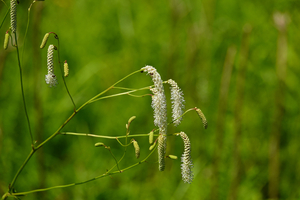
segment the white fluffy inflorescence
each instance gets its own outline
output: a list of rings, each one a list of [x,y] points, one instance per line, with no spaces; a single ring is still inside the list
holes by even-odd
[[[184,101],[183,93],[174,80],[170,79],[167,81],[170,86],[171,91],[172,109],[172,115],[174,122],[175,126],[178,126],[180,123],[182,119],[181,115],[183,114],[184,105],[185,99]]]
[[[166,99],[164,91],[163,83],[160,75],[154,67],[150,66],[147,66],[142,68],[143,71],[148,72],[148,73],[151,77],[154,84],[154,88],[151,89],[152,93],[153,93],[152,100],[152,107],[154,110],[154,124],[160,128],[165,127],[166,127],[167,123],[167,110]]]
[[[53,64],[54,66],[53,62],[53,58],[54,50],[56,50],[56,48],[53,44],[49,45],[47,55],[47,61],[48,73],[49,74],[45,75],[45,80],[47,84],[49,84],[50,87],[56,86],[57,83],[56,76],[54,73]]]
[[[162,80],[160,75],[154,67],[148,65],[140,69],[144,72],[148,72],[148,73],[151,77],[154,84],[154,88],[149,89],[151,90],[153,94],[152,99],[152,107],[154,110],[154,123],[159,129],[160,135],[158,139],[158,151],[159,171],[163,171],[165,167],[165,156],[166,148],[167,120],[167,110],[166,99]]]
[[[182,163],[181,166],[182,180],[186,183],[191,183],[193,179],[193,173],[192,171],[193,165],[191,157],[191,154],[190,141],[188,137],[184,132],[180,132],[180,135],[184,143],[184,152],[181,158]]]

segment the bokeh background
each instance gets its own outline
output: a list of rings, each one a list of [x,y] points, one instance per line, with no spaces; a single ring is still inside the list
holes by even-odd
[[[28,16],[28,9],[32,1],[20,0],[18,7],[17,31],[22,60],[24,87],[31,126],[35,140],[40,143],[50,136],[73,113],[73,107],[60,78],[58,87],[51,88],[45,83],[47,47],[39,49],[44,33],[55,32],[60,38],[60,61],[68,60],[71,74],[66,79],[70,92],[78,106],[126,75],[146,65],[153,65],[165,80],[174,79],[183,90],[187,108],[198,107],[204,112],[208,121],[208,129],[204,130],[201,121],[195,112],[188,113],[178,127],[168,126],[169,133],[183,131],[190,137],[194,167],[194,180],[192,184],[186,184],[181,180],[180,159],[183,149],[182,140],[178,137],[169,137],[167,154],[177,155],[179,159],[166,161],[166,170],[159,173],[155,154],[145,163],[121,174],[103,178],[83,185],[28,195],[21,199],[178,199],[300,199],[300,163],[299,159],[300,145],[300,90],[300,61],[299,57],[300,47],[299,27],[300,21],[300,2],[296,0],[259,1],[255,0],[177,0],[153,1],[112,0],[108,1],[76,0],[37,1],[31,8],[27,37],[24,46],[24,39]],[[110,147],[117,158],[122,157],[123,149],[115,140],[98,139],[86,137],[59,135],[44,146],[34,155],[17,180],[15,187],[18,192],[83,181],[104,173],[114,165],[114,160],[106,149],[93,147],[96,142],[103,142]],[[17,171],[31,150],[29,133],[22,102],[16,49],[11,46],[5,51],[0,49],[0,194],[4,194]],[[150,96],[135,98],[127,95],[97,102],[85,107],[62,131],[99,134],[113,136],[126,134],[125,124],[132,115],[137,117],[131,125],[131,134],[149,133],[154,127]],[[136,74],[119,86],[137,88],[152,84],[150,77],[143,74]],[[0,1],[0,18],[4,21],[0,31],[3,37],[9,26],[9,16],[5,17],[9,0]],[[134,150],[131,145],[127,150],[126,159],[119,165],[123,168],[138,161],[134,155]],[[136,138],[141,148],[141,161],[149,152],[148,137]],[[57,44],[52,35],[47,44]],[[54,72],[60,77],[57,64]]]

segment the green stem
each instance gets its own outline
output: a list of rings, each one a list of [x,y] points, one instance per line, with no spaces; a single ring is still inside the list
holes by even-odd
[[[110,136],[98,135],[85,133],[81,133],[67,132],[63,132],[59,134],[64,135],[68,135],[83,136],[94,137],[108,139],[117,139],[131,137],[142,137],[149,136],[149,133],[145,134],[140,134],[124,136]],[[154,136],[159,136],[159,134],[154,134]]]
[[[131,76],[139,72],[143,72],[142,71],[140,68],[139,70],[135,71],[121,79],[114,84],[110,87],[105,90],[92,98],[85,103],[79,108],[81,108],[90,103],[94,102],[95,100],[96,99],[100,96],[107,92],[108,91],[114,88],[114,86],[126,79]]]
[[[71,100],[74,107],[74,111],[76,110],[76,106],[74,101],[70,93],[66,83],[64,75],[64,71],[61,65],[60,59],[60,55],[59,50],[60,50],[59,45],[59,40],[58,35],[55,34],[55,38],[57,39],[58,44],[57,49],[58,61],[62,77],[64,84],[64,85],[69,96]]]
[[[28,16],[26,28],[24,36],[23,46],[22,49],[22,53],[21,58],[22,58],[21,60],[23,61],[23,57],[25,48],[25,44],[26,40],[29,27],[30,19],[30,11],[32,6],[35,2],[35,0],[31,3],[31,4],[28,9],[28,13],[27,18]]]
[[[27,110],[25,98],[23,82],[22,70],[20,58],[18,45],[17,40],[17,36],[15,32],[14,34],[15,38],[15,42],[16,46],[15,46],[17,51],[17,55],[19,70],[20,78],[21,90],[23,102],[25,114],[26,116],[28,126],[31,139],[31,145],[33,149],[34,147],[33,137],[32,135],[30,123],[29,116]]]
[[[32,149],[30,153],[22,165],[17,172],[12,181],[10,184],[9,190],[10,194],[13,189],[15,182],[17,179],[19,175],[22,171],[25,166],[32,156],[36,150]]]
[[[149,87],[143,87],[145,88],[136,89],[131,91],[120,93],[115,94],[102,97],[95,99],[89,102],[91,103],[104,99],[110,98],[118,96],[126,95],[130,95],[130,93],[133,93],[138,91],[145,90],[149,89]],[[115,87],[114,88],[115,90]]]

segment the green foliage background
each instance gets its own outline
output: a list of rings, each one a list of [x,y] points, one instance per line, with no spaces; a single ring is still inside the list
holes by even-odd
[[[190,136],[195,177],[192,184],[184,184],[181,179],[180,168],[180,160],[167,160],[165,172],[158,172],[156,153],[149,161],[121,174],[65,189],[58,189],[36,194],[31,194],[21,199],[202,199],[211,199],[214,195],[213,184],[218,180],[217,199],[231,199],[233,175],[235,171],[234,148],[235,118],[237,99],[237,78],[241,56],[243,28],[247,25],[251,27],[248,44],[249,47],[245,79],[244,102],[240,111],[242,131],[238,144],[241,163],[240,180],[237,189],[237,199],[269,199],[268,192],[270,166],[269,158],[270,140],[275,124],[281,123],[279,153],[279,198],[284,199],[300,199],[300,162],[297,155],[300,150],[300,114],[299,96],[300,76],[299,58],[300,46],[299,28],[300,20],[300,2],[296,0],[259,1],[255,0],[189,0],[149,1],[116,0],[104,1],[78,0],[57,0],[36,2],[31,8],[29,29],[24,47],[23,43],[29,5],[33,2],[20,0],[18,7],[18,37],[21,50],[25,92],[28,109],[35,140],[39,143],[51,135],[74,111],[61,79],[57,88],[50,88],[45,84],[44,77],[47,72],[46,61],[47,48],[40,50],[39,45],[46,32],[55,32],[60,38],[61,59],[69,61],[70,73],[66,80],[73,98],[78,106],[126,75],[146,65],[153,65],[165,80],[173,78],[185,93],[186,108],[199,107],[205,114],[209,123],[207,131],[203,129],[201,122],[196,113],[191,112],[186,115],[181,125],[177,127],[169,126],[169,132],[185,131]],[[93,138],[72,136],[57,136],[35,154],[17,180],[16,187],[18,192],[57,185],[83,181],[104,173],[115,163],[107,150],[93,147],[96,142],[102,142],[111,147],[114,154],[120,158],[123,150],[115,140],[102,140]],[[22,102],[16,52],[15,48],[10,46],[8,50],[0,50],[0,193],[4,195],[10,182],[30,151],[30,139]],[[138,116],[131,126],[131,134],[147,133],[154,128],[150,97],[137,98],[124,96],[97,102],[88,106],[77,115],[63,130],[113,136],[125,134],[125,125],[131,116]],[[278,83],[276,68],[278,31],[273,23],[273,15],[276,11],[288,14],[289,22],[286,33],[288,44],[285,89],[280,95],[284,97],[282,121],[276,121],[276,94]],[[236,51],[227,99],[220,98],[222,72],[228,47],[234,47]],[[150,77],[143,74],[138,74],[121,84],[124,86],[137,88],[151,84]],[[183,143],[179,137],[171,137],[168,141],[167,154],[182,155]],[[220,103],[227,100],[222,120],[224,127],[222,138],[218,138],[218,120]],[[218,146],[217,140],[222,140],[223,146],[219,156],[219,173],[214,173],[215,153]],[[148,138],[136,138],[140,145],[142,158],[148,154]],[[126,160],[120,165],[125,167],[137,161],[134,155],[134,148],[130,146]],[[9,4],[8,0],[0,2],[0,16],[3,20]],[[0,30],[3,37],[10,24],[8,16]],[[57,43],[52,36],[46,44]],[[60,73],[56,67],[56,74]]]

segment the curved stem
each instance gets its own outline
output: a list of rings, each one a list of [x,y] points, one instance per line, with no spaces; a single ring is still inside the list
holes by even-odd
[[[74,107],[74,111],[76,110],[76,106],[74,101],[70,93],[65,80],[63,68],[62,68],[60,60],[60,56],[59,49],[60,51],[59,44],[59,39],[57,35],[55,33],[55,38],[56,38],[58,43],[57,48],[58,62],[60,69],[62,77],[64,84],[64,85],[69,96],[71,100]]]

